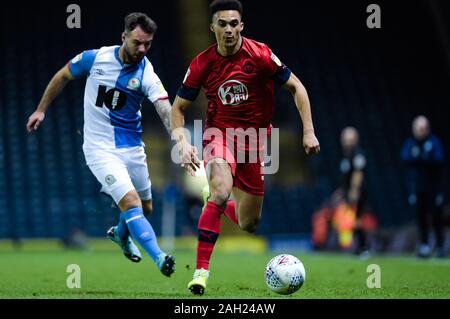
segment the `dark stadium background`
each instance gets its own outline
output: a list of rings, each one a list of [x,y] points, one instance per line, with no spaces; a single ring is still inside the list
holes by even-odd
[[[366,150],[368,165],[367,177],[371,209],[378,219],[380,233],[388,234],[392,240],[414,224],[414,215],[407,204],[405,172],[400,160],[401,143],[410,133],[410,123],[414,116],[423,114],[429,117],[433,130],[442,140],[446,154],[446,180],[449,180],[450,119],[448,111],[450,104],[450,6],[447,1],[428,0],[404,1],[243,1],[245,29],[243,35],[268,44],[281,60],[301,78],[309,93],[317,137],[321,144],[321,154],[307,159],[301,147],[301,127],[296,108],[288,91],[277,89],[277,109],[273,125],[281,129],[281,161],[279,174],[266,178],[266,195],[262,221],[257,234],[272,239],[286,238],[300,244],[308,240],[311,229],[311,216],[339,185],[340,130],[348,125],[353,125],[360,130],[362,147]],[[118,211],[109,198],[99,194],[100,186],[86,166],[82,152],[83,97],[84,79],[70,83],[49,109],[44,123],[36,134],[27,135],[25,125],[28,117],[35,108],[51,76],[70,59],[83,50],[119,44],[125,14],[134,11],[144,11],[157,22],[159,29],[148,56],[169,93],[172,101],[192,57],[214,41],[208,30],[207,9],[198,11],[198,1],[164,1],[117,2],[101,1],[73,1],[81,6],[81,29],[67,29],[66,24],[68,2],[3,2],[0,14],[0,187],[0,238],[67,238],[76,229],[91,237],[104,237],[106,229],[117,221]],[[153,187],[155,215],[150,219],[158,235],[161,231],[162,201],[168,189],[176,188],[176,235],[195,234],[195,221],[189,213],[181,169],[170,162],[171,142],[151,104],[146,102],[143,109],[144,133]],[[366,7],[373,2],[381,6],[381,29],[368,29],[366,25]],[[204,105],[197,103],[188,114],[188,122],[201,117],[205,110]]]

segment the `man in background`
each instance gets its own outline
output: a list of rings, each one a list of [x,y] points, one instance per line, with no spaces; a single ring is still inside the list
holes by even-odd
[[[435,135],[431,134],[430,124],[428,120],[425,116],[421,115],[415,118],[412,123],[412,136],[405,141],[402,149],[401,156],[408,169],[408,180],[409,204],[415,209],[417,218],[419,234],[419,244],[417,254],[418,258],[427,258],[431,257],[432,251],[429,239],[430,230],[429,223],[430,216],[435,235],[435,248],[436,256],[441,258],[445,257],[444,242],[443,205],[444,200],[443,193],[443,172],[444,154],[441,142]]]
[[[342,157],[340,164],[340,170],[342,174],[342,189],[344,201],[355,211],[355,224],[353,229],[353,233],[356,239],[354,252],[362,258],[368,258],[369,254],[366,234],[362,226],[361,217],[366,205],[365,171],[366,165],[366,158],[363,151],[359,145],[359,133],[355,128],[350,126],[343,129],[341,133]]]

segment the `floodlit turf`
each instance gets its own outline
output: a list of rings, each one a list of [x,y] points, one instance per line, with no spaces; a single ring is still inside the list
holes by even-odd
[[[432,259],[424,261],[411,257],[376,257],[363,261],[351,256],[335,254],[295,253],[304,263],[306,270],[306,283],[296,294],[288,296],[280,296],[268,290],[265,286],[263,275],[266,262],[276,253],[256,254],[236,254],[215,252],[211,268],[211,275],[206,293],[201,298],[440,298],[450,298],[450,259],[440,260]],[[177,257],[177,272],[170,278],[163,277],[147,256],[136,265],[123,257],[119,250],[85,252],[72,250],[59,251],[53,248],[49,250],[23,251],[0,251],[0,298],[183,298],[199,298],[190,294],[186,287],[192,276],[195,258],[195,251],[177,251],[173,254]],[[68,264],[78,264],[81,269],[81,289],[68,289],[65,281],[69,275],[66,271]],[[381,289],[368,289],[366,283],[368,274],[367,269],[368,264],[379,264],[381,271]]]

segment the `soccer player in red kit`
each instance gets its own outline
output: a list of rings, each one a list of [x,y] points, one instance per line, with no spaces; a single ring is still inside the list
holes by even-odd
[[[196,267],[193,280],[187,285],[193,294],[203,294],[209,274],[209,263],[212,252],[220,231],[220,218],[223,213],[243,230],[253,233],[261,217],[264,190],[263,167],[260,157],[253,161],[247,158],[252,150],[262,151],[263,145],[253,143],[259,140],[259,133],[248,141],[239,139],[239,134],[228,134],[229,129],[247,130],[265,128],[270,132],[274,108],[274,82],[278,83],[291,92],[300,114],[303,126],[303,145],[307,154],[319,153],[320,147],[314,132],[309,100],[306,90],[299,80],[272,52],[266,45],[241,36],[243,28],[241,3],[237,0],[215,0],[210,5],[212,20],[210,28],[215,34],[217,43],[213,45],[195,57],[190,66],[173,104],[172,111],[172,129],[183,165],[192,176],[200,165],[196,148],[189,143],[184,132],[184,112],[196,98],[202,87],[208,100],[208,105],[203,137],[203,152],[210,193],[199,220],[198,226],[199,232],[198,239]],[[244,153],[245,162],[237,161],[239,152]],[[226,137],[219,138],[217,132],[222,133]],[[228,200],[232,193],[235,201]]]

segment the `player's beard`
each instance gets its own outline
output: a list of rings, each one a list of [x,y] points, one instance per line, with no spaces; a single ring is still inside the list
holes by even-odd
[[[126,59],[126,64],[136,64],[138,63],[144,58],[145,54],[140,57],[136,57],[132,54],[130,52],[126,44],[124,44],[123,49],[124,55]]]

